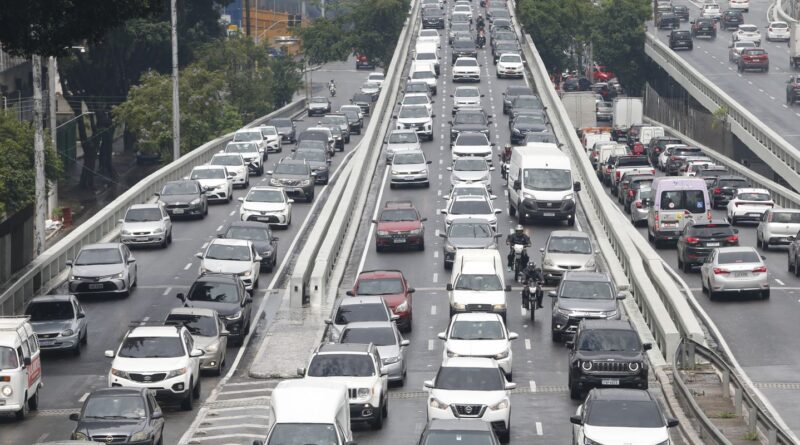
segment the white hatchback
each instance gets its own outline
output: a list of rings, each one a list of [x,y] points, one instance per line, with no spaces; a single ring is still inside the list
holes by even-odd
[[[727,218],[732,225],[745,221],[757,222],[761,220],[764,213],[775,205],[768,190],[756,188],[741,188],[736,191],[735,196],[727,203]]]
[[[738,26],[738,28],[732,35],[732,43],[739,42],[753,42],[756,46],[760,46],[761,42],[761,35],[756,25],[746,24],[742,24]]]
[[[492,357],[503,371],[508,379],[512,379],[512,365],[513,355],[510,341],[518,338],[518,334],[509,332],[501,316],[495,313],[473,312],[454,314],[447,331],[438,333],[438,338],[445,341],[445,346],[443,350],[443,361],[450,357]]]
[[[767,41],[788,41],[790,38],[790,32],[788,23],[781,21],[773,21],[769,23],[767,30]]]
[[[519,54],[507,53],[501,55],[498,61],[496,69],[497,69],[497,78],[510,77],[523,77],[523,61]]]
[[[441,38],[438,31],[435,29],[422,29],[419,33],[417,40],[417,42],[431,42],[436,44],[439,49],[441,46]]]

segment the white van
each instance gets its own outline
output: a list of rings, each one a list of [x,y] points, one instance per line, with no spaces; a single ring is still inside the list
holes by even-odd
[[[270,399],[270,412],[267,438],[263,442],[259,440],[253,441],[253,445],[263,445],[291,443],[320,443],[340,445],[355,445],[350,427],[350,411],[347,386],[343,383],[331,382],[313,382],[302,379],[282,380],[272,391]]]
[[[656,126],[646,126],[640,128],[639,135],[639,142],[643,144],[643,146],[647,147],[651,139],[657,137],[661,137],[665,136],[664,128]]]
[[[0,319],[0,412],[14,412],[18,420],[24,419],[30,410],[38,410],[39,392],[42,386],[40,351],[37,337],[27,317],[9,317]]]
[[[508,183],[509,213],[512,217],[518,212],[518,219],[521,225],[532,218],[566,220],[569,226],[574,226],[576,203],[574,192],[580,190],[581,186],[579,182],[573,182],[569,156],[561,151],[554,143],[530,143],[521,147],[514,147],[508,169]]]
[[[450,280],[446,288],[449,294],[450,315],[463,312],[490,312],[500,314],[505,321],[507,310],[507,303],[506,292],[510,292],[511,286],[505,284],[505,276],[502,259],[498,249],[461,249],[456,252]]]

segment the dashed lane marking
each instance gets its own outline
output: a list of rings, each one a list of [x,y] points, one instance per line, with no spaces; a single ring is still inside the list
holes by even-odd
[[[536,432],[538,436],[542,436],[543,435],[543,431],[542,424],[541,422],[535,422]]]
[[[536,384],[534,380],[530,380],[529,384],[530,390],[530,392],[534,393],[537,392],[537,388]]]
[[[434,272],[436,273],[433,273],[432,282],[434,283],[438,283],[438,273]]]
[[[434,341],[433,339],[429,339],[428,342],[428,349],[429,351],[433,351],[434,349]]]
[[[524,341],[526,351],[531,349],[531,340],[528,338],[527,337]]]
[[[192,263],[191,262],[187,264],[184,268],[184,270],[187,270],[191,268],[192,267]]]
[[[162,295],[165,296],[166,296],[172,291],[172,287],[167,287],[164,291]]]
[[[432,315],[436,315],[437,311],[436,305],[432,305],[431,307],[430,314]]]

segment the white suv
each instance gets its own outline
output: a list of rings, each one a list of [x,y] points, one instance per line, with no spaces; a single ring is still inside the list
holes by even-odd
[[[481,74],[480,73],[481,67],[476,58],[472,57],[459,57],[455,62],[452,68],[452,78],[453,82],[462,81],[471,81],[480,82],[481,78]]]
[[[263,157],[267,150],[267,142],[259,128],[248,128],[244,129],[241,129],[235,132],[233,137],[232,142],[251,142],[256,144],[259,152]]]
[[[425,381],[424,386],[428,392],[427,415],[428,422],[434,419],[448,419],[475,418],[491,424],[501,442],[508,443],[510,436],[510,417],[511,409],[508,391],[516,388],[516,384],[508,382],[494,359],[481,357],[453,357],[444,360],[434,380]]]
[[[444,340],[445,344],[443,351],[443,360],[452,357],[493,357],[510,381],[512,377],[512,362],[513,358],[511,344],[511,340],[518,338],[518,334],[508,331],[502,318],[499,314],[480,312],[460,313],[454,315],[447,330],[438,334],[439,339]]]
[[[432,118],[425,105],[402,105],[397,116],[396,130],[411,129],[415,130],[420,138],[424,138],[430,141],[434,138]]]
[[[113,359],[108,376],[108,387],[148,388],[154,390],[157,399],[179,401],[183,410],[193,410],[193,400],[200,398],[201,388],[199,366],[203,350],[194,348],[194,340],[185,326],[162,325],[156,326],[142,326],[134,327],[128,331],[116,353],[112,350],[105,351],[105,356]]]

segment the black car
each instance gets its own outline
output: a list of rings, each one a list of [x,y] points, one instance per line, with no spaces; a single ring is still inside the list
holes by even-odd
[[[677,16],[682,20],[684,21],[688,21],[690,16],[689,10],[687,6],[683,5],[676,5],[674,6],[673,7],[673,13]]]
[[[535,95],[518,95],[513,101],[509,113],[512,118],[519,114],[529,114],[542,112],[544,108],[540,98]]]
[[[215,309],[230,335],[237,344],[241,345],[251,326],[252,298],[246,289],[241,279],[237,275],[226,274],[208,273],[197,278],[190,288],[187,294],[178,293],[176,297],[183,302],[185,307],[194,307]]]
[[[667,159],[665,172],[669,176],[679,175],[682,167],[683,167],[686,161],[687,157],[694,156],[702,156],[702,149],[695,147],[677,147],[672,150],[671,156]]]
[[[261,263],[261,269],[272,272],[277,263],[279,238],[274,236],[269,224],[263,222],[251,221],[231,222],[222,232],[218,234],[218,238],[242,239],[251,241],[258,254],[262,258]]]
[[[267,125],[271,125],[275,127],[281,136],[282,142],[288,143],[292,143],[296,142],[296,128],[293,120],[289,118],[273,118],[268,121]]]
[[[645,353],[652,348],[651,344],[641,342],[635,329],[628,320],[596,320],[584,319],[579,325],[573,341],[567,342],[567,346],[570,350],[568,383],[572,399],[579,400],[587,390],[598,387],[621,387],[647,389],[649,368]]]
[[[479,109],[458,110],[450,123],[450,134],[451,142],[454,141],[461,132],[479,132],[487,135],[487,139],[491,140],[490,128],[491,122],[491,115],[487,115],[483,110]]]
[[[499,445],[500,443],[490,423],[477,419],[461,418],[459,419],[433,419],[427,424],[420,437],[417,445],[430,445],[453,444],[463,443],[466,445]]]
[[[690,31],[686,30],[674,30],[670,32],[669,39],[669,47],[674,50],[680,48],[685,48],[691,50],[693,49],[693,44],[692,37]]]
[[[742,12],[737,10],[728,9],[721,14],[720,21],[720,25],[722,29],[737,29],[739,25],[744,24],[744,20]]]
[[[733,228],[728,222],[712,221],[708,223],[687,223],[677,242],[677,258],[678,268],[687,273],[691,272],[694,266],[699,266],[704,262],[713,249],[720,247],[732,247],[739,246],[738,229]]]
[[[361,117],[360,106],[358,110],[354,106],[348,105],[341,107],[339,112],[345,115],[347,118],[351,131],[356,134],[361,135],[363,128],[363,117]]]
[[[676,29],[680,27],[680,18],[673,13],[664,13],[658,15],[656,20],[658,29]]]
[[[146,388],[126,388],[117,387],[96,390],[90,393],[84,402],[80,412],[70,414],[69,419],[78,423],[71,435],[72,440],[78,440],[119,444],[153,445],[163,443],[163,434],[165,423],[163,413],[150,390]]]
[[[303,148],[294,151],[290,158],[305,161],[311,166],[312,170],[315,174],[314,178],[316,184],[327,185],[329,181],[331,160],[326,150],[322,149],[316,149]]]
[[[369,116],[373,99],[372,95],[358,92],[356,92],[350,101],[351,104],[356,105],[360,107],[364,116]]]
[[[477,58],[477,49],[476,45],[474,41],[470,39],[456,39],[453,43],[451,62],[454,63],[460,57],[468,57]]]
[[[661,136],[659,137],[655,137],[650,140],[646,149],[647,154],[650,159],[652,165],[657,165],[659,156],[663,151],[667,145],[674,144],[681,144],[682,142],[680,139],[672,137],[666,136]]]
[[[511,135],[511,144],[521,144],[529,133],[542,133],[548,130],[545,118],[542,114],[529,114],[517,114],[514,118],[510,120],[509,124]]]
[[[530,87],[521,85],[517,85],[515,86],[508,86],[503,94],[503,114],[509,114],[512,107],[513,100],[518,96],[523,95],[534,95],[534,93]]]
[[[182,180],[170,181],[165,184],[161,191],[155,194],[164,205],[167,212],[171,218],[187,216],[199,216],[202,220],[208,213],[208,203],[207,196],[205,191],[197,180]]]
[[[698,37],[703,36],[707,37],[716,38],[716,25],[714,20],[710,18],[699,18],[691,22],[691,33],[693,37]]]
[[[543,131],[545,132],[533,133],[529,133],[526,135],[522,145],[526,145],[530,143],[557,143],[557,139],[555,138],[554,134],[549,131]]]
[[[712,208],[716,209],[725,207],[730,200],[734,197],[737,189],[752,187],[747,179],[741,177],[729,175],[721,175],[716,178],[709,187],[709,195],[711,199]]]
[[[440,8],[427,8],[423,9],[422,14],[422,25],[423,29],[444,29],[445,25],[444,15]]]

